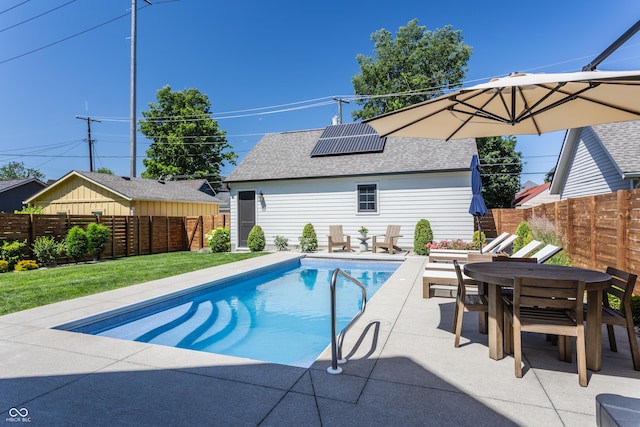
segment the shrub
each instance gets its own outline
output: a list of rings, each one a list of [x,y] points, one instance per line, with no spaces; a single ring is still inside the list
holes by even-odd
[[[533,234],[530,226],[528,222],[524,221],[517,226],[515,233],[518,237],[516,239],[513,243],[513,253],[525,246],[533,240]]]
[[[249,233],[248,237],[247,244],[249,248],[252,252],[257,252],[261,251],[265,248],[266,242],[265,235],[262,229],[259,225],[255,225]]]
[[[475,230],[473,236],[474,249],[478,249],[485,245],[486,243],[486,236],[484,232],[480,232],[479,230]]]
[[[633,321],[634,325],[640,325],[640,295],[632,295],[630,303]],[[621,305],[621,299],[614,295],[608,294],[608,299],[610,307],[616,310],[624,311]]]
[[[285,237],[280,235],[276,235],[274,238],[274,244],[277,250],[280,251],[286,251],[288,248],[288,239]]]
[[[301,250],[304,252],[311,252],[316,250],[318,246],[317,240],[317,236],[314,228],[312,224],[308,222],[303,229],[302,236],[299,238]]]
[[[0,250],[0,259],[7,261],[10,269],[14,267],[17,262],[23,258],[25,250],[27,246],[26,241],[22,242],[15,240],[13,241],[4,241]]]
[[[15,271],[25,271],[37,269],[39,268],[38,264],[33,260],[22,260],[17,263],[15,267]]]
[[[640,295],[633,295],[630,304],[631,308],[633,321],[635,325],[640,325]]]
[[[414,233],[414,252],[418,255],[429,255],[430,249],[426,247],[427,243],[432,242],[433,238],[433,233],[429,221],[425,219],[420,219],[416,225]]]
[[[532,217],[528,220],[532,233],[532,239],[538,240],[546,244],[551,244],[563,247],[565,247],[564,236],[560,235],[556,232],[555,225],[544,216],[539,217]],[[548,264],[563,265],[571,265],[570,259],[568,253],[564,251],[561,251],[545,262]]]
[[[4,260],[0,260],[0,273],[5,273],[9,271],[9,264],[8,262]]]
[[[86,226],[87,249],[88,253],[92,255],[94,260],[98,260],[100,257],[110,239],[110,230],[108,227],[98,223],[91,223]]]
[[[87,236],[85,230],[78,226],[74,226],[68,232],[65,240],[66,246],[66,252],[69,257],[76,262],[83,258],[86,254],[88,249],[88,243]]]
[[[443,240],[437,243],[433,242],[426,245],[429,249],[445,249],[466,250],[471,250],[476,249],[475,243],[471,242],[466,242],[460,239],[454,239],[450,241]]]
[[[52,266],[56,264],[56,260],[61,256],[65,249],[63,242],[57,242],[53,236],[39,236],[34,241],[32,245],[32,251],[39,264],[46,266]]]
[[[229,252],[231,248],[230,237],[230,229],[220,227],[215,229],[208,232],[205,237],[206,238],[207,246],[214,252],[218,253],[225,252]]]
[[[29,204],[28,206],[24,207],[20,210],[14,210],[15,215],[16,214],[42,214],[44,211],[44,207],[40,206],[33,206]]]

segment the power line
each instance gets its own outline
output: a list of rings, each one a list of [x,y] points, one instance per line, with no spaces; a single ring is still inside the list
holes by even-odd
[[[29,2],[31,0],[26,0],[21,3],[19,3],[15,5],[4,10],[0,11],[0,14],[3,14],[20,6],[24,4]]]
[[[19,26],[25,23],[29,22],[38,18],[46,15],[52,12],[68,5],[76,1],[77,0],[71,0],[66,3],[49,10],[40,14],[25,20],[18,23],[2,29],[0,29],[0,33]]]

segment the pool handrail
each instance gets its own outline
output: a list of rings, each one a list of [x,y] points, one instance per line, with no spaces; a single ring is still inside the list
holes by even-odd
[[[337,268],[333,271],[330,285],[331,303],[331,332],[332,336],[331,344],[332,362],[331,366],[326,371],[331,374],[340,374],[343,370],[337,365],[346,363],[346,359],[342,359],[342,346],[345,334],[350,329],[353,324],[364,312],[366,308],[367,298],[365,286],[359,281],[348,274],[339,268]],[[361,288],[362,294],[362,304],[360,310],[354,317],[343,329],[337,336],[336,331],[337,327],[336,322],[336,286],[337,278],[339,274],[343,276]]]

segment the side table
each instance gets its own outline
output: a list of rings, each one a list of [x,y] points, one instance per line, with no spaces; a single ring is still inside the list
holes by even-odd
[[[370,238],[371,237],[360,235],[356,237],[360,240],[360,243],[359,248],[360,252],[364,252],[369,250],[368,242],[367,242]]]

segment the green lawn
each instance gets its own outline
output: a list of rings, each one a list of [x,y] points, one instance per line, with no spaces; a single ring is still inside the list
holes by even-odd
[[[128,286],[201,269],[259,256],[266,253],[217,253],[176,252],[153,255],[137,256],[86,264],[68,265],[52,268],[0,274],[0,315],[6,314],[52,303]]]

